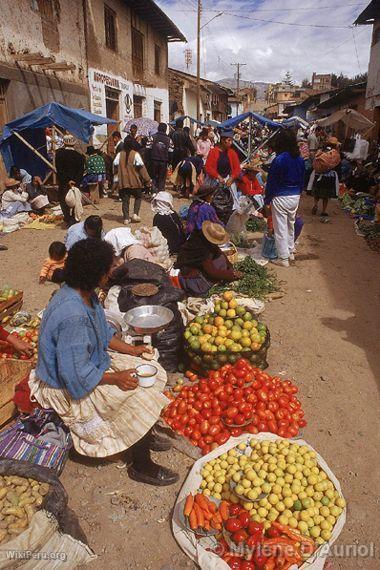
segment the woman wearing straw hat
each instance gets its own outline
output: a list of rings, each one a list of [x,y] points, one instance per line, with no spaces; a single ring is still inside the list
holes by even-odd
[[[20,186],[20,182],[18,180],[11,178],[5,179],[5,190],[2,195],[1,206],[1,214],[5,217],[12,217],[18,213],[31,211],[32,207],[28,201],[28,193]]]
[[[210,288],[216,283],[220,281],[233,281],[240,278],[242,274],[234,270],[226,255],[222,252],[219,246],[229,242],[229,236],[225,229],[219,224],[207,220],[203,222],[201,231],[195,229],[180,249],[175,267],[180,270],[179,279],[180,284],[188,296],[202,297],[206,296]]]

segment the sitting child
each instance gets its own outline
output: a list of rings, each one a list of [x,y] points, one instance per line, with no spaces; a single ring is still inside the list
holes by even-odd
[[[50,257],[46,258],[42,266],[39,278],[39,283],[42,284],[48,281],[59,284],[63,282],[63,270],[67,254],[66,246],[62,242],[56,241],[50,244],[48,252]]]

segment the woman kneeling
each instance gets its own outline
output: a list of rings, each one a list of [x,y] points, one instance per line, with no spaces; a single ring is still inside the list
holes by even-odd
[[[79,240],[70,250],[65,265],[65,284],[52,299],[45,311],[40,330],[38,363],[35,374],[31,376],[29,383],[32,395],[42,407],[54,409],[70,429],[75,448],[80,454],[92,457],[107,457],[130,449],[133,463],[129,470],[130,478],[154,485],[170,485],[178,480],[177,474],[154,463],[150,457],[150,449],[161,450],[171,447],[167,440],[155,438],[152,434],[152,429],[167,401],[161,393],[166,382],[166,373],[157,363],[158,375],[156,384],[148,389],[138,387],[135,372],[136,365],[143,362],[139,357],[146,348],[128,345],[115,337],[115,330],[108,325],[104,312],[95,293],[95,289],[106,284],[114,259],[114,248],[107,242],[96,239]],[[114,351],[111,358],[107,351],[108,347]]]

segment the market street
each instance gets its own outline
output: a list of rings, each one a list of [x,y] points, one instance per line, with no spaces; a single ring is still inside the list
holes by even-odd
[[[377,545],[377,558],[336,557],[332,567],[346,570],[361,568],[376,570],[379,566],[379,518],[378,497],[380,493],[378,451],[380,442],[378,428],[380,357],[378,335],[378,318],[380,306],[378,256],[368,249],[365,241],[354,233],[352,220],[334,203],[331,207],[331,224],[324,225],[310,215],[311,199],[304,196],[301,202],[305,223],[295,267],[275,270],[286,281],[284,297],[266,305],[263,321],[269,325],[272,341],[268,356],[270,373],[294,378],[300,390],[299,396],[309,423],[302,434],[323,456],[341,483],[343,493],[348,503],[347,522],[338,541],[338,545]],[[117,567],[171,570],[194,567],[176,543],[171,533],[171,514],[177,494],[193,462],[175,450],[160,454],[160,461],[181,473],[180,482],[173,487],[155,488],[131,481],[120,464],[100,464],[89,460],[82,463],[69,461],[61,478],[69,496],[69,505],[75,511],[92,547],[99,556],[92,568]],[[64,229],[42,231],[22,230],[9,235],[2,241],[10,250],[1,253],[0,280],[24,291],[24,308],[34,313],[44,308],[55,286],[51,284],[38,285],[38,272],[49,243],[64,236]],[[107,230],[120,224],[120,204],[105,198],[101,204],[101,213]],[[142,222],[151,220],[150,205],[143,201]],[[176,208],[185,201],[176,200]],[[86,207],[86,215],[91,214],[91,208]]]

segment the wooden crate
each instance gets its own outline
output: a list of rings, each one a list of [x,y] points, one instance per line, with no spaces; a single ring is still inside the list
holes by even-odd
[[[0,360],[0,426],[9,421],[16,414],[16,408],[12,400],[14,395],[15,386],[28,375],[32,367],[31,363],[27,361],[13,360]]]
[[[0,302],[0,323],[3,322],[6,317],[10,317],[14,315],[18,311],[22,308],[23,302],[23,292],[19,292],[19,293],[10,299],[9,300]]]

